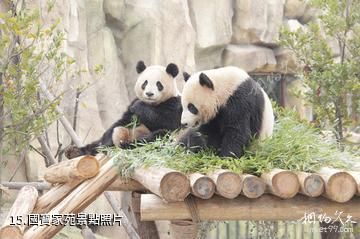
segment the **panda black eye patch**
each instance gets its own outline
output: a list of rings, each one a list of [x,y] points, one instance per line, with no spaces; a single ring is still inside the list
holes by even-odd
[[[159,91],[162,91],[164,88],[161,82],[158,81],[156,84],[157,87]]]
[[[146,79],[145,81],[141,86],[141,87],[143,91],[148,83],[148,81]]]
[[[198,115],[198,109],[191,103],[188,104],[188,109],[191,113],[196,115],[197,113]]]

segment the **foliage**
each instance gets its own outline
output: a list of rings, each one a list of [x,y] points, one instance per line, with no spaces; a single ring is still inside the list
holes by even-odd
[[[353,156],[338,150],[335,143],[326,139],[315,129],[305,122],[300,121],[297,114],[293,111],[289,110],[282,110],[278,109],[278,117],[273,136],[263,141],[254,140],[250,147],[246,150],[245,155],[239,159],[233,158],[221,158],[210,150],[205,150],[199,153],[192,153],[179,146],[174,144],[174,134],[164,139],[142,145],[131,150],[125,150],[117,148],[105,148],[104,150],[111,156],[115,157],[117,166],[121,175],[126,177],[130,176],[135,168],[142,166],[169,167],[186,173],[197,172],[206,173],[215,169],[227,169],[237,172],[260,174],[274,168],[278,168],[294,170],[299,170],[312,172],[322,166],[331,166],[345,169]]]
[[[20,152],[28,143],[32,139],[41,134],[44,130],[57,116],[55,109],[59,99],[52,102],[44,98],[39,90],[39,83],[42,77],[53,84],[61,78],[67,65],[75,63],[61,51],[62,44],[64,39],[64,32],[57,30],[58,20],[49,26],[45,26],[41,21],[40,14],[38,11],[31,12],[27,9],[16,13],[14,9],[6,13],[0,13],[0,31],[1,33],[0,44],[0,136],[1,148],[3,153],[7,152],[11,149],[12,152]]]
[[[303,94],[312,106],[317,116],[317,123],[321,126],[330,125],[336,135],[338,142],[342,141],[344,137],[343,132],[345,127],[353,124],[360,111],[360,14],[359,10],[360,6],[360,0],[346,0],[342,1],[334,0],[311,0],[312,6],[319,9],[318,21],[310,22],[307,28],[301,28],[293,32],[288,29],[283,29],[280,43],[291,50],[295,55],[299,63],[304,69],[298,73],[303,77],[307,90]],[[340,52],[337,58],[334,58],[334,52],[329,46],[328,41],[334,41],[338,46]]]

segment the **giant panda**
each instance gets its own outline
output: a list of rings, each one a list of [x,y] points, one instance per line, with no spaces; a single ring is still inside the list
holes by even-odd
[[[126,148],[129,147],[129,142],[135,138],[141,142],[150,142],[170,131],[180,128],[181,106],[180,98],[175,79],[179,71],[177,65],[170,63],[166,67],[159,65],[146,66],[143,61],[139,61],[136,66],[136,70],[139,75],[134,88],[135,89],[136,97],[128,107],[126,111],[119,120],[114,123],[102,136],[99,140],[80,148],[72,146],[66,150],[65,155],[69,158],[73,158],[82,155],[90,154],[95,155],[99,146],[111,146],[115,145]],[[126,126],[132,123],[135,116],[140,125],[132,131],[128,132]]]
[[[272,105],[267,95],[258,83],[253,80],[244,70],[231,66],[203,71],[190,75],[184,73],[185,82],[181,98],[182,107],[181,124],[182,128],[190,128],[190,133],[187,134],[179,141],[189,148],[198,146],[202,148],[207,147],[213,148],[217,150],[220,156],[227,157],[239,157],[243,155],[244,151],[244,147],[248,145],[253,137],[263,139],[270,136],[273,131],[274,117]]]

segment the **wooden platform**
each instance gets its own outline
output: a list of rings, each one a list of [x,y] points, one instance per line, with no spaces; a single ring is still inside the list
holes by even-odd
[[[293,220],[300,220],[307,215],[310,217],[314,215],[317,222],[318,216],[323,215],[336,219],[338,213],[342,212],[342,218],[346,218],[348,214],[353,220],[360,219],[360,197],[355,197],[346,203],[337,203],[323,197],[316,198],[312,198],[302,195],[298,195],[293,198],[284,200],[272,195],[264,195],[256,199],[250,199],[244,196],[240,196],[234,199],[228,199],[215,195],[211,199],[205,200],[196,198],[195,201],[198,214],[201,220]],[[145,221],[160,220],[191,220],[191,214],[185,202],[178,202],[166,203],[158,196],[151,194],[143,194],[141,198],[141,219]]]

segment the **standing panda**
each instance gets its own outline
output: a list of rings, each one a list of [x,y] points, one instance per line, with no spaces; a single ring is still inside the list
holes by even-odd
[[[229,66],[195,73],[191,76],[185,73],[184,76],[186,82],[183,89],[181,101],[183,109],[181,119],[181,126],[184,128],[191,128],[190,133],[179,141],[189,147],[197,146],[214,148],[218,151],[220,156],[227,157],[241,157],[244,153],[244,147],[248,145],[253,137],[263,139],[270,136],[273,132],[274,118],[272,105],[267,95],[258,83],[257,83],[243,70],[236,67]],[[194,130],[197,126],[198,130]],[[200,133],[202,137],[198,137]]]
[[[177,65],[170,63],[165,67],[158,65],[146,66],[142,60],[137,63],[136,70],[139,75],[135,87],[135,92],[137,97],[130,105],[127,110],[118,121],[115,122],[103,135],[99,140],[80,148],[70,146],[65,153],[66,157],[72,158],[87,154],[96,155],[98,146],[111,146],[116,145],[122,147],[128,147],[130,141],[137,140],[143,142],[149,142],[154,141],[157,137],[165,135],[168,132],[180,128],[181,108],[181,103],[175,79],[178,73],[178,69]],[[126,128],[134,120],[134,116],[140,125],[132,131]]]

